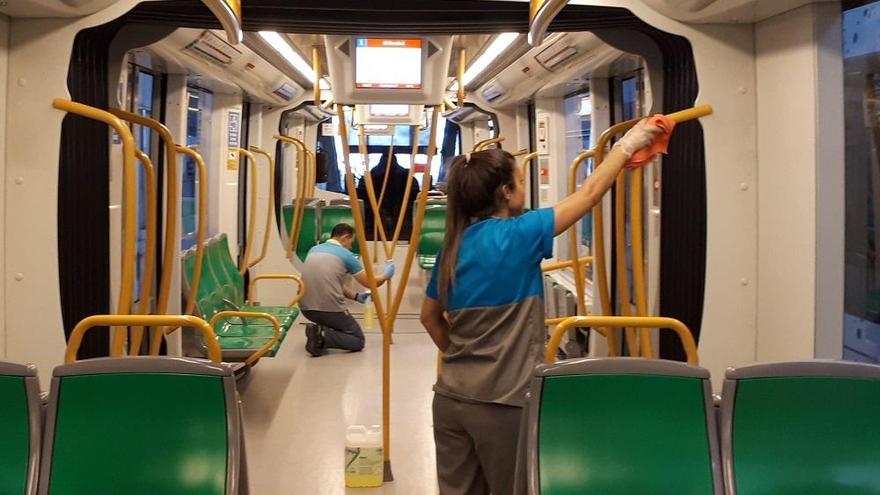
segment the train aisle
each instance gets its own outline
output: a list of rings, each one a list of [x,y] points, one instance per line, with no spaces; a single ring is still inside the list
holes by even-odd
[[[381,424],[381,335],[367,332],[365,351],[357,353],[332,352],[320,358],[311,358],[304,349],[305,338],[302,324],[296,325],[276,358],[262,360],[239,387],[244,405],[247,451],[251,492],[258,495],[330,495],[350,493],[401,494],[435,494],[437,490],[431,416],[432,387],[436,371],[436,349],[416,319],[399,319],[392,349],[391,441],[394,481],[376,489],[347,489],[344,483],[343,465],[346,426],[352,424]]]

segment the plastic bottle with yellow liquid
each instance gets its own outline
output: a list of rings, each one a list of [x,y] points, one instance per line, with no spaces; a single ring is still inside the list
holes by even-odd
[[[348,427],[346,434],[345,461],[345,483],[347,487],[382,487],[384,474],[384,453],[381,426],[375,425],[368,427],[361,425],[353,425]]]
[[[366,330],[373,330],[374,328],[375,315],[373,303],[372,298],[369,298],[366,302],[364,306],[364,311],[363,315],[364,319],[364,326]]]

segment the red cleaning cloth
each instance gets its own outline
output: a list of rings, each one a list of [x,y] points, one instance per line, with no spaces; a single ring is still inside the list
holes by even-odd
[[[655,156],[659,153],[667,154],[669,142],[676,122],[661,114],[657,114],[649,118],[647,124],[662,128],[662,133],[657,136],[652,145],[641,149],[635,152],[631,158],[625,163],[625,168],[635,168],[647,165],[651,163]]]

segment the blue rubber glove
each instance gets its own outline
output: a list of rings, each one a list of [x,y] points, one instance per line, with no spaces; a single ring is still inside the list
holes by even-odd
[[[366,301],[370,299],[371,295],[370,292],[361,292],[356,295],[355,299],[358,303],[362,304],[366,303]]]
[[[386,279],[391,279],[393,276],[395,272],[395,266],[393,261],[389,260],[385,262],[384,273]]]

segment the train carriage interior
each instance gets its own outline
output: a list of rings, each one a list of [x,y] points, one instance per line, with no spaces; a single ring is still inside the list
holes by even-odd
[[[504,149],[525,182],[524,216],[543,214],[590,181],[626,133],[645,117],[666,126],[664,143],[621,172],[599,202],[553,240],[551,256],[532,268],[499,261],[506,271],[532,270],[542,283],[541,362],[522,362],[530,378],[511,476],[518,494],[880,494],[880,268],[875,225],[880,209],[880,0],[321,0],[0,0],[0,275],[0,494],[446,494],[439,484],[433,387],[447,361],[425,329],[423,305],[451,233],[450,171],[483,150]],[[361,351],[311,351],[309,293],[317,293],[306,260],[336,242],[339,223],[354,229],[351,253],[365,278],[345,277],[345,292],[359,293],[343,310],[362,328]]]

